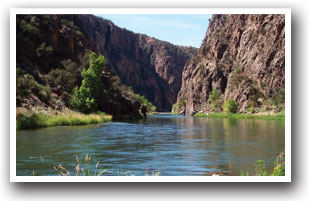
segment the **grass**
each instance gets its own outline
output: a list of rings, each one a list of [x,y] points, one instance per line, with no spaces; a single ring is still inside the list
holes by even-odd
[[[212,113],[208,114],[204,113],[199,114],[195,114],[195,117],[200,117],[217,118],[228,118],[245,119],[258,119],[275,120],[285,120],[285,116],[284,112],[280,112],[282,113],[272,114],[253,114],[235,113]]]
[[[104,114],[105,113],[91,114],[84,114],[68,110],[69,111],[58,113],[60,114],[56,114],[52,112],[44,114],[45,113],[34,113],[31,111],[25,111],[25,110],[21,112],[17,112],[17,118],[16,116],[17,124],[17,130],[28,129],[32,129],[45,127],[58,126],[63,126],[82,125],[95,124],[100,123],[107,122],[112,120],[112,116]]]
[[[262,160],[258,160],[254,165],[254,173],[255,174],[251,175],[247,172],[246,173],[242,173],[241,176],[285,176],[285,161],[284,163],[285,154],[286,153],[282,152],[276,157],[274,164],[275,165],[271,171],[272,172],[268,172],[265,167],[265,162]]]
[[[87,154],[86,153],[84,160],[80,160],[78,156],[76,156],[76,163],[77,163],[74,170],[70,170],[70,171],[60,164],[60,165],[52,167],[58,176],[108,176],[106,175],[113,176],[135,176],[132,171],[125,171],[122,169],[116,169],[115,171],[100,167],[101,165],[99,160],[95,165],[91,163],[91,156]],[[155,176],[159,176],[161,172],[157,171],[153,171],[149,173],[147,169],[144,173],[144,176],[150,176],[148,175]],[[40,154],[40,159],[43,164],[43,158]],[[33,170],[31,175],[35,176],[35,171]]]
[[[277,156],[275,162],[274,160],[274,165],[271,170],[267,170],[266,167],[264,160],[258,160],[254,163],[253,167],[254,167],[253,171],[250,172],[252,173],[246,172],[241,172],[240,176],[285,176],[285,152],[280,152]],[[231,161],[228,161],[228,174],[227,172],[223,173],[219,172],[220,173],[215,173],[211,176],[235,176],[231,174],[231,172],[233,164]]]

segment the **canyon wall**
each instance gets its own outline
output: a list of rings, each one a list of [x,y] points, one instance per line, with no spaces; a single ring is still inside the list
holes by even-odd
[[[217,90],[221,96],[222,103],[229,99],[236,101],[239,112],[244,112],[251,108],[251,110],[262,111],[274,110],[279,111],[284,109],[285,67],[285,19],[284,15],[213,15],[209,23],[206,35],[198,52],[184,68],[182,76],[182,86],[178,96],[178,103],[184,102],[183,114],[192,115],[198,112],[207,112],[212,111],[210,99],[210,95],[213,90]]]
[[[136,93],[144,96],[157,107],[157,111],[170,111],[172,105],[176,100],[181,85],[183,68],[192,55],[196,54],[197,49],[190,47],[177,46],[145,35],[132,32],[114,25],[111,21],[100,18],[93,15],[17,15],[17,68],[21,69],[26,73],[30,73],[41,85],[47,85],[46,77],[52,70],[59,69],[65,69],[64,63],[69,60],[77,67],[77,74],[75,84],[81,85],[81,77],[78,75],[84,67],[88,65],[86,56],[87,52],[92,51],[105,56],[107,60],[107,64],[116,76],[120,78],[122,84],[129,86]],[[53,93],[57,91],[52,88]]]

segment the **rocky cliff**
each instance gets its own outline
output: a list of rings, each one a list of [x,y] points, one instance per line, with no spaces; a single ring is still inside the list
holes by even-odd
[[[210,99],[211,92],[217,90],[220,96],[216,97],[222,103],[228,99],[232,99],[238,103],[238,112],[245,112],[250,110],[252,112],[259,111],[274,110],[279,111],[284,109],[285,67],[285,19],[284,15],[213,15],[199,51],[184,68],[182,76],[182,86],[178,96],[178,103],[187,115],[192,115],[198,112],[204,112],[222,109],[215,107]]]
[[[113,73],[114,78],[110,79],[119,81],[116,77],[120,78],[119,86],[122,84],[129,86],[136,93],[143,95],[150,101],[156,105],[159,111],[170,111],[172,105],[176,100],[181,84],[183,68],[185,64],[197,51],[196,48],[175,46],[167,42],[161,41],[142,34],[138,34],[116,26],[110,21],[91,15],[17,15],[17,68],[22,70],[22,73],[32,75],[39,85],[50,87],[53,95],[63,98],[64,92],[66,97],[70,96],[70,92],[75,85],[81,85],[81,79],[80,73],[83,67],[87,67],[88,64],[87,53],[92,50],[98,54],[104,55],[107,60],[107,65]],[[106,96],[105,105],[111,104],[103,109],[108,111],[112,110],[116,110],[116,106],[111,105],[114,100]],[[120,111],[125,110],[124,107],[128,108],[128,104],[123,104],[124,101],[116,101]],[[103,82],[110,83],[105,75],[103,73]],[[65,72],[66,76],[61,77]],[[107,86],[104,90],[109,90]],[[121,96],[117,96],[119,100]]]
[[[144,96],[156,106],[159,111],[170,111],[172,104],[176,101],[177,95],[181,86],[182,72],[185,64],[191,57],[196,52],[196,48],[185,47],[181,47],[140,34],[134,33],[125,29],[122,29],[116,26],[111,22],[92,15],[68,15],[62,17],[67,19],[79,27],[81,31],[85,36],[84,41],[86,48],[104,55],[112,65],[124,84],[132,87],[135,92]]]

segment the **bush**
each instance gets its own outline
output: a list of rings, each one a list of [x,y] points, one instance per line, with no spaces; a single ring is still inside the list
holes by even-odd
[[[89,63],[89,67],[87,70],[83,68],[82,74],[82,78],[83,78],[81,87],[75,87],[73,97],[71,101],[72,107],[82,112],[87,113],[96,112],[98,108],[98,98],[100,94],[100,90],[102,89],[102,85],[101,76],[104,65],[106,60],[105,60],[104,56],[100,55],[96,55],[96,53],[92,52],[91,52],[89,56],[90,58]]]
[[[175,103],[172,107],[172,113],[179,113],[182,108],[186,107],[187,100],[183,99],[185,100],[181,100],[180,102]]]
[[[278,108],[285,105],[285,89],[280,89],[276,94],[274,97],[273,96],[271,100],[273,105],[277,107]]]
[[[26,74],[24,75],[22,71],[18,68],[17,67],[16,75],[17,73],[16,84],[17,84],[16,89],[16,93],[17,99],[22,99],[32,93],[38,97],[41,101],[48,102],[50,99],[51,94],[51,90],[49,86],[45,86],[41,84],[38,83],[32,75]]]
[[[38,28],[31,24],[26,22],[25,20],[21,20],[19,24],[19,27],[22,33],[33,36],[37,36],[36,37],[41,35]]]
[[[238,106],[237,104],[234,100],[230,99],[228,99],[223,105],[223,109],[225,113],[236,113],[237,111]]]
[[[143,96],[138,94],[135,95],[136,98],[141,104],[146,106],[147,107],[147,111],[150,112],[156,112],[156,106],[155,106],[150,102]]]
[[[53,48],[51,46],[47,46],[45,42],[41,44],[40,47],[39,46],[36,50],[36,53],[38,57],[46,57],[50,56],[53,52]]]
[[[219,99],[220,95],[219,91],[215,89],[216,90],[211,91],[210,95],[210,99],[212,104],[215,104],[216,100]]]
[[[64,69],[59,69],[51,70],[48,74],[46,78],[46,79],[48,83],[56,93],[61,94],[65,93],[66,92],[71,95],[73,89],[75,86],[77,74],[77,67],[76,63],[71,61],[72,60],[67,60],[62,62],[63,66],[64,64]]]

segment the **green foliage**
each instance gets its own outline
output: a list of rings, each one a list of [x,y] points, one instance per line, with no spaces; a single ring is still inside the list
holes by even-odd
[[[96,55],[96,54],[92,52],[89,56],[90,57],[89,64],[89,68],[87,69],[83,69],[82,74],[82,78],[83,78],[81,87],[75,87],[73,97],[71,101],[72,107],[82,112],[87,113],[96,112],[98,108],[98,100],[100,92],[102,85],[101,77],[103,66],[104,68],[105,60],[104,56],[100,55]]]
[[[251,85],[249,92],[249,99],[247,103],[246,110],[247,110],[251,113],[255,112],[254,111],[254,108],[259,106],[258,98],[259,100],[259,98],[263,98],[264,96],[256,87],[252,86]]]
[[[271,98],[272,104],[278,108],[282,107],[281,106],[283,107],[285,104],[285,89],[280,89],[277,94],[273,97]]]
[[[150,112],[156,112],[156,106],[155,106],[150,102],[143,96],[138,94],[136,94],[135,97],[141,104],[146,106],[147,107],[147,111]]]
[[[254,108],[256,104],[255,102],[251,101],[250,100],[247,104],[247,108],[246,109],[251,113],[255,112],[254,111]]]
[[[285,176],[285,171],[284,152],[280,152],[280,154],[278,155],[274,164],[276,164],[275,165],[270,173],[266,170],[265,163],[263,160],[258,160],[254,165],[254,176]],[[245,173],[241,173],[241,176],[249,176],[251,175],[247,172]]]
[[[65,126],[80,125],[95,124],[104,122],[111,121],[112,117],[104,113],[90,114],[86,115],[79,113],[71,111],[69,111],[65,113],[61,113],[57,115],[53,114],[38,114],[34,113],[30,115],[23,114],[17,115],[16,119],[17,121],[17,129],[19,130],[26,129],[30,129],[46,127],[55,126]]]
[[[23,129],[31,129],[43,127],[44,121],[46,119],[44,115],[42,114],[34,114],[29,117],[23,116],[22,115],[18,116],[17,117],[17,128],[18,130]]]
[[[121,78],[120,80],[119,76],[115,75],[113,76],[111,77],[113,78],[111,78],[113,90],[118,91],[120,91],[122,85]]]
[[[74,33],[78,42],[79,41],[84,37],[84,35],[80,30],[78,26],[74,25],[74,22],[73,21],[69,21],[65,19],[61,19],[61,32],[66,36],[64,37],[68,37],[71,33]]]
[[[254,166],[255,170],[255,176],[285,176],[285,167],[284,156],[284,152],[281,152],[277,157],[276,162],[275,160],[275,165],[272,170],[271,173],[269,173],[266,171],[265,164],[263,160],[257,160]]]
[[[175,103],[172,107],[172,113],[179,113],[180,112],[182,108],[186,107],[187,100],[184,99],[179,102]]]
[[[210,96],[211,103],[214,104],[216,100],[220,97],[220,94],[218,90],[216,89],[215,89],[211,91]]]
[[[221,111],[221,110],[223,103],[223,99],[224,99],[223,95],[221,95],[219,90],[215,89],[210,92],[210,98],[209,96],[211,111],[213,112],[217,112]]]
[[[265,164],[263,160],[258,160],[254,165],[255,171],[255,175],[258,176],[266,176],[268,175],[265,168]]]
[[[73,89],[75,86],[77,74],[77,66],[75,62],[73,62],[69,59],[70,60],[63,61],[64,69],[60,69],[58,68],[50,71],[46,77],[47,82],[53,90],[54,91],[59,94],[63,94],[65,91],[67,94],[71,94]]]
[[[38,57],[46,57],[51,55],[52,53],[53,55],[53,48],[51,46],[47,46],[45,42],[44,42],[36,49],[36,53]]]
[[[223,105],[223,111],[226,113],[236,113],[238,108],[238,107],[237,103],[233,100],[232,99],[228,99]]]
[[[18,101],[22,103],[22,99],[32,93],[38,97],[41,101],[48,102],[50,99],[51,94],[51,90],[49,86],[45,86],[41,84],[38,83],[34,78],[34,77],[28,74],[23,74],[22,69],[21,71],[18,67],[16,70],[16,96]]]
[[[200,114],[195,114],[196,117],[200,117],[217,118],[227,118],[240,119],[238,118],[247,119],[258,119],[275,120],[285,120],[285,116],[283,113],[279,113],[274,115],[257,115],[249,114],[231,113],[211,113],[207,115],[208,114],[202,113]]]
[[[284,165],[276,165],[274,168],[272,173],[271,176],[285,176],[285,169]]]
[[[38,28],[31,24],[26,22],[25,20],[21,20],[19,24],[19,26],[21,30],[24,34],[36,36],[40,36],[41,35]]]
[[[233,66],[233,73],[235,74],[239,74],[241,71],[241,65],[238,63],[234,63]]]

